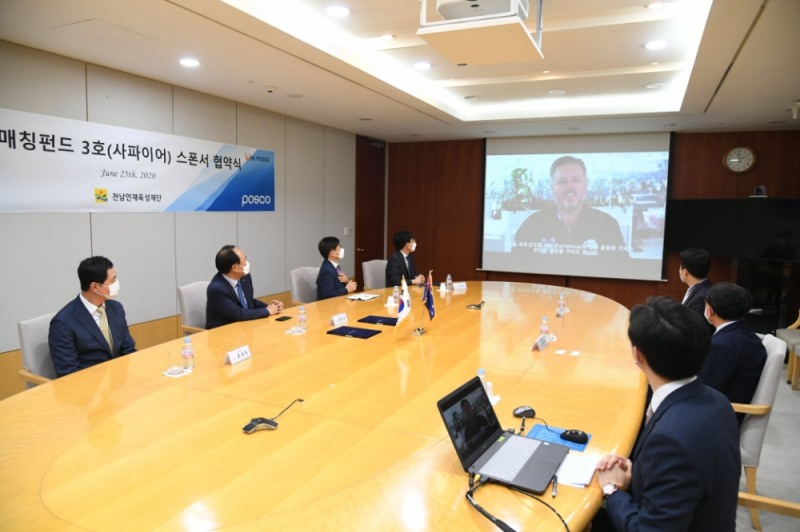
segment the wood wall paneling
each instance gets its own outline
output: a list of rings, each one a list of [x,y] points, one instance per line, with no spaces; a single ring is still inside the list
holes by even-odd
[[[686,288],[678,279],[678,253],[668,253],[665,258],[664,281],[640,281],[552,276],[497,272],[479,272],[484,166],[484,141],[474,140],[390,144],[388,172],[388,240],[397,229],[408,228],[414,232],[421,244],[415,258],[420,269],[434,268],[437,280],[448,272],[459,278],[499,280],[550,284],[588,290],[613,299],[628,307],[644,301],[651,295],[666,295],[678,299],[682,298]],[[671,164],[670,199],[747,198],[758,184],[766,185],[770,196],[800,198],[800,131],[772,131],[768,132],[682,133],[673,135]],[[722,161],[727,150],[738,145],[752,146],[758,156],[758,163],[752,172],[741,177],[725,171]],[[713,257],[710,276],[713,281],[736,281],[736,261],[726,257]]]

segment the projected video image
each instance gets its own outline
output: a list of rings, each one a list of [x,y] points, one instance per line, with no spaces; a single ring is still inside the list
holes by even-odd
[[[668,171],[668,150],[601,153],[567,153],[488,155],[486,163],[486,180],[484,214],[484,268],[510,271],[643,279],[660,277],[664,234]]]

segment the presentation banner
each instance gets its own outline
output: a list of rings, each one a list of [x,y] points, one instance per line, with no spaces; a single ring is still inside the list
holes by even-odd
[[[177,211],[275,211],[275,171],[273,151],[146,131],[29,113],[0,109],[0,212],[154,212]]]

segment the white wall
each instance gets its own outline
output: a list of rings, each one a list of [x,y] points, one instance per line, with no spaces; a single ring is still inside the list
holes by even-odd
[[[119,299],[124,305],[131,325],[177,314],[176,287],[190,282],[210,279],[215,272],[214,255],[223,244],[237,244],[249,256],[257,296],[290,290],[288,271],[296,267],[321,263],[316,247],[321,236],[336,235],[348,252],[342,265],[348,273],[354,273],[354,236],[343,236],[343,229],[355,224],[355,135],[174,86],[0,41],[0,107],[4,108],[267,149],[275,152],[275,211],[263,213],[56,213],[48,214],[0,213],[0,245],[4,259],[0,263],[0,353],[18,348],[17,322],[40,314],[57,311],[80,291],[76,271],[79,260],[98,253],[114,261],[122,287]],[[0,167],[0,179],[15,179]]]

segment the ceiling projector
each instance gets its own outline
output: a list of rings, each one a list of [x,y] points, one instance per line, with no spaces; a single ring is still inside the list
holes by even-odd
[[[494,16],[506,14],[514,14],[518,16],[523,20],[527,19],[528,15],[528,0],[436,0],[436,6],[437,12],[446,20],[455,20],[476,17],[481,17]]]

